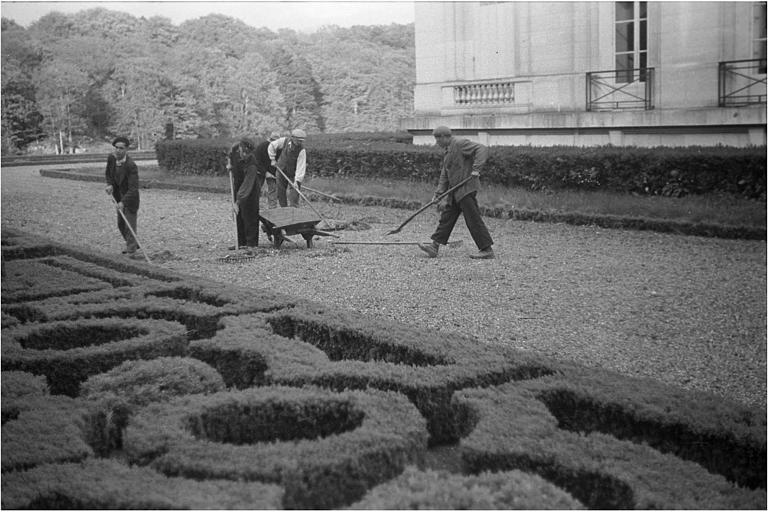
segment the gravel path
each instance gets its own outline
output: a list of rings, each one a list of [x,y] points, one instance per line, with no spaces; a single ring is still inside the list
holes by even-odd
[[[439,259],[428,259],[414,246],[332,245],[330,237],[317,238],[314,249],[307,249],[299,236],[276,251],[264,237],[254,260],[241,264],[218,263],[233,243],[233,228],[226,195],[147,189],[142,191],[138,235],[157,266],[252,288],[268,288],[429,329],[459,332],[491,344],[501,344],[638,376],[647,376],[690,389],[707,390],[745,403],[766,407],[766,242],[744,241],[493,219],[485,219],[496,242],[497,260],[475,261],[466,256],[476,248],[461,220],[451,240],[463,240],[462,247],[442,249]],[[10,167],[2,168],[2,227],[12,227],[120,256],[122,245],[111,206],[101,184],[40,177],[38,168]],[[438,219],[436,210],[425,211],[395,236],[383,237],[413,212],[376,207],[331,206],[316,201],[315,206],[326,218],[341,222],[359,221],[371,225],[369,230],[336,232],[346,241],[427,241]]]

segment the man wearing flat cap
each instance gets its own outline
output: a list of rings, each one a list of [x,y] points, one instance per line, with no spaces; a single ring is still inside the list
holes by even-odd
[[[437,144],[445,150],[439,179],[435,197],[460,184],[464,179],[469,180],[447,196],[447,204],[441,213],[438,225],[431,238],[431,242],[418,245],[431,258],[437,257],[440,245],[446,245],[460,214],[463,214],[465,222],[478,249],[478,253],[469,255],[474,259],[493,259],[495,256],[492,248],[493,240],[482,218],[476,198],[478,189],[480,170],[488,159],[488,147],[466,139],[453,136],[450,127],[439,126],[432,131]]]
[[[306,152],[303,146],[306,135],[305,131],[300,129],[294,129],[289,137],[282,137],[271,142],[268,147],[268,153],[272,166],[278,167],[277,180],[277,189],[278,201],[281,207],[291,206],[296,208],[299,204],[299,194],[296,190],[300,190],[306,171]],[[278,149],[282,150],[278,160],[277,155]],[[291,190],[287,191],[290,182]]]
[[[117,210],[117,226],[127,246],[121,252],[134,259],[141,258],[135,254],[139,246],[137,241],[131,232],[137,233],[137,219],[140,200],[139,193],[139,181],[137,164],[127,155],[129,141],[126,137],[118,136],[113,141],[114,153],[108,156],[106,171],[106,193],[114,198]]]
[[[273,142],[281,137],[279,132],[272,132],[267,142],[260,144],[257,148],[257,158],[262,166],[266,169],[264,177],[267,187],[267,202],[268,208],[276,208],[278,204],[277,195],[277,181],[276,170],[271,163],[268,151],[269,143]],[[279,159],[283,148],[278,148],[276,151],[276,159]]]

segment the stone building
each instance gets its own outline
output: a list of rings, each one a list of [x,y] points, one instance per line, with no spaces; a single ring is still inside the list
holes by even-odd
[[[413,117],[401,120],[401,128],[414,134],[414,143],[433,143],[430,129],[442,123],[464,136],[491,145],[594,145],[661,146],[718,145],[741,146],[766,144],[766,2],[601,2],[520,2],[475,1],[469,2],[415,2],[416,79]]]

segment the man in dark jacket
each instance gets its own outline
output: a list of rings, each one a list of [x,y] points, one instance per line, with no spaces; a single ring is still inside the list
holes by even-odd
[[[137,233],[137,218],[140,200],[139,193],[139,181],[137,164],[127,155],[129,140],[123,136],[113,139],[114,153],[108,156],[106,171],[106,192],[113,197],[116,203],[118,228],[126,243],[126,247],[122,252],[133,258],[141,258],[135,254],[139,246],[137,241],[131,232]]]
[[[239,144],[239,154],[243,172],[243,180],[237,191],[233,209],[238,216],[242,218],[245,238],[245,245],[249,247],[257,247],[259,239],[259,201],[261,190],[261,184],[264,178],[264,170],[258,167],[256,155],[256,142],[249,138],[242,138]]]
[[[431,238],[432,243],[418,244],[420,248],[432,258],[437,257],[439,245],[446,245],[459,216],[463,213],[466,224],[479,252],[469,256],[475,259],[493,259],[495,256],[492,248],[493,240],[481,216],[476,197],[478,186],[480,170],[488,158],[488,149],[484,145],[453,136],[449,127],[439,126],[432,131],[438,145],[445,149],[441,172],[435,197],[443,193],[470,177],[468,181],[447,196],[447,204],[440,217],[438,225]]]
[[[244,180],[243,163],[241,159],[240,144],[240,140],[231,146],[228,156],[227,169],[230,173],[232,178],[231,185],[231,191],[233,204],[236,200],[237,192]],[[241,213],[235,215],[237,236],[237,246],[241,247],[246,245],[245,230]],[[236,246],[232,245],[228,250],[234,250]]]

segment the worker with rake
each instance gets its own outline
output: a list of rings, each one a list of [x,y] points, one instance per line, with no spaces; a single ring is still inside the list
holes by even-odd
[[[493,240],[482,218],[476,198],[478,186],[480,170],[488,159],[488,147],[463,138],[453,137],[450,127],[440,126],[432,130],[436,143],[445,150],[437,190],[434,194],[435,198],[454,188],[451,194],[447,194],[447,204],[441,213],[438,225],[431,238],[431,242],[418,245],[431,258],[437,257],[440,245],[446,245],[459,216],[463,213],[466,224],[479,252],[469,256],[474,259],[493,259],[495,256],[492,248]]]
[[[243,180],[237,190],[233,208],[234,213],[242,218],[245,246],[258,247],[260,222],[259,211],[259,200],[261,192],[261,183],[264,178],[260,174],[255,152],[256,144],[254,140],[244,137],[240,142],[238,147],[239,157],[243,173]]]
[[[303,146],[306,135],[305,131],[300,129],[294,129],[289,137],[281,137],[269,143],[268,150],[271,166],[281,169],[277,177],[277,189],[278,201],[281,207],[299,207],[299,191],[306,172],[306,151]],[[287,190],[289,183],[288,179],[292,184],[291,190]],[[278,150],[282,151],[278,158]]]
[[[140,248],[136,236],[138,211],[140,202],[138,168],[134,161],[127,154],[129,141],[126,137],[118,136],[113,141],[114,153],[108,156],[105,174],[106,180],[106,193],[110,196],[117,211],[117,226],[126,244],[122,252],[134,259],[141,259],[135,252]]]

